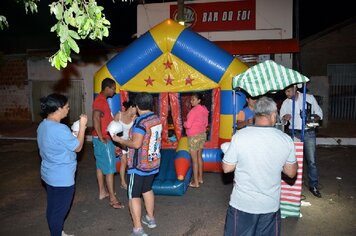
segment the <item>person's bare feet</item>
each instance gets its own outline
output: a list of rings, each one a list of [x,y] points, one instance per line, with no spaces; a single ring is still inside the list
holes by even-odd
[[[127,190],[127,185],[128,184],[125,183],[121,184],[120,188],[121,187],[123,189]]]
[[[189,187],[195,188],[199,188],[199,184],[194,184],[192,181],[189,185]]]

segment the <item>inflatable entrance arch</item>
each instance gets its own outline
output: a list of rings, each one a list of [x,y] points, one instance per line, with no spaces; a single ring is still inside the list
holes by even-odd
[[[183,121],[186,110],[186,101],[192,91],[205,91],[211,99],[209,108],[210,112],[209,137],[203,152],[204,171],[210,171],[217,172],[221,171],[221,155],[220,144],[230,140],[233,132],[234,116],[233,118],[234,109],[239,111],[244,103],[244,99],[233,104],[232,78],[245,71],[248,67],[237,59],[205,38],[170,19],[169,18],[151,29],[106,63],[94,76],[94,96],[100,92],[102,80],[108,77],[116,81],[117,94],[109,101],[113,114],[120,110],[122,102],[130,98],[131,93],[148,92],[154,94],[156,103],[156,111],[160,116],[163,125],[162,142],[162,149],[173,149],[175,154],[167,168],[173,172],[182,171],[182,174],[175,173],[172,181],[165,185],[166,177],[161,177],[169,172],[160,170],[160,174],[156,178],[159,183],[154,182],[154,190],[156,194],[181,195],[185,192],[189,182],[191,169],[184,168],[185,164],[179,165],[175,168],[173,163],[190,163],[190,157],[183,134]],[[170,134],[173,134],[177,141],[172,140]],[[162,162],[169,158],[162,157]]]

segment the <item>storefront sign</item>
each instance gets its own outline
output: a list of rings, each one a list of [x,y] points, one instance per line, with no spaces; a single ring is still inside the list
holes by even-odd
[[[255,8],[256,5],[255,0],[237,0],[239,1],[221,2],[200,3],[194,4],[185,4],[184,9],[184,13],[185,25],[197,32],[219,31],[242,30],[255,30],[256,26],[256,14]],[[170,5],[170,17],[175,20],[177,20],[177,5]]]

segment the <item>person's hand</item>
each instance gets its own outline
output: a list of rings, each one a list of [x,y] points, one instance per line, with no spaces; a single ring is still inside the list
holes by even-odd
[[[118,136],[116,134],[112,136],[113,141],[120,143],[122,142],[122,138]]]
[[[104,138],[103,137],[99,138],[100,141],[105,144],[106,142],[107,144],[107,140]]]
[[[284,121],[288,121],[291,120],[292,117],[291,114],[287,114],[282,117],[282,118]]]
[[[317,122],[320,120],[320,116],[319,116],[315,114],[311,115],[314,117],[314,121]]]
[[[247,120],[247,124],[252,124],[253,122],[253,118],[251,118]]]
[[[80,117],[79,121],[80,125],[80,128],[84,128],[85,130],[87,123],[88,119],[86,114],[81,114]]]

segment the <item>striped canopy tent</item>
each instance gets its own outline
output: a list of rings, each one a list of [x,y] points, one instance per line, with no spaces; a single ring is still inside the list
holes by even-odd
[[[305,83],[309,81],[307,77],[294,70],[285,67],[271,60],[267,60],[263,62],[251,67],[243,73],[237,75],[233,78],[232,85],[233,89],[243,89],[253,97],[263,95],[269,92],[274,92],[282,90],[292,84]]]

